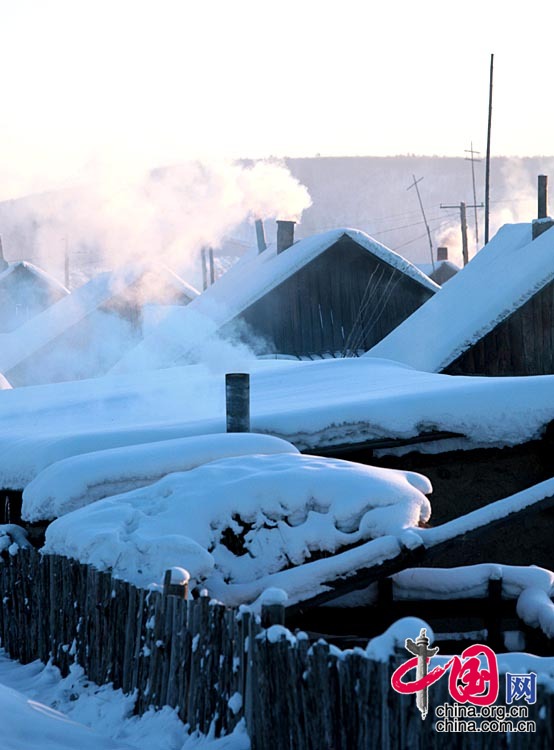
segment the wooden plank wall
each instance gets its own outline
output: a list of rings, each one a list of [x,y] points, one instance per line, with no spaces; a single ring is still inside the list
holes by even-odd
[[[354,342],[358,345],[353,348],[366,351],[382,339],[428,299],[433,292],[396,269],[381,261],[363,249],[346,235],[329,249],[244,311],[238,318],[254,335],[262,338],[273,352],[303,356],[313,356],[340,353]],[[223,328],[223,333],[232,333],[237,319]],[[294,245],[284,252],[295,253]]]
[[[516,376],[554,374],[554,282],[550,282],[523,305],[444,369],[444,373],[458,375]]]
[[[341,652],[321,640],[312,646],[304,636],[293,637],[274,626],[263,630],[258,619],[248,611],[238,612],[204,598],[193,601],[142,590],[83,564],[56,556],[42,556],[34,550],[20,551],[0,564],[0,637],[7,654],[26,663],[38,659],[55,663],[65,675],[73,662],[80,664],[89,678],[98,684],[109,683],[127,693],[137,692],[136,713],[164,705],[175,706],[181,719],[194,729],[220,736],[229,732],[244,718],[253,750],[392,750],[397,748],[451,750],[455,734],[434,732],[432,715],[424,722],[420,719],[413,696],[401,696],[391,691],[390,680],[395,664],[406,659],[406,652],[395,661],[373,661],[361,650]],[[554,744],[554,695],[541,687],[537,705],[530,708],[530,718],[537,720],[537,732],[532,738],[534,750],[550,750]],[[529,734],[463,734],[463,748],[482,750],[493,747],[520,750],[529,747]],[[431,708],[448,700],[445,679],[432,688]]]

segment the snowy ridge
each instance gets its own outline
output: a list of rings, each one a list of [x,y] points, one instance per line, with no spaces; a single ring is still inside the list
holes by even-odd
[[[503,226],[492,240],[457,274],[440,291],[365,355],[369,357],[386,357],[431,372],[439,372],[521,306],[554,278],[554,232],[548,231],[531,242],[531,224],[516,224]]]
[[[170,366],[177,363],[178,356],[184,354],[191,345],[189,341],[180,339],[180,333],[188,328],[187,320],[193,313],[210,321],[217,329],[237,316],[277,286],[327,250],[343,236],[348,236],[371,254],[434,292],[441,288],[410,262],[359,230],[339,228],[298,241],[282,253],[277,254],[275,245],[270,246],[260,254],[254,247],[248,252],[220,278],[185,309],[171,314],[156,328],[154,332],[124,357],[113,371],[117,372],[134,367]],[[159,344],[160,340],[169,345],[166,353]]]

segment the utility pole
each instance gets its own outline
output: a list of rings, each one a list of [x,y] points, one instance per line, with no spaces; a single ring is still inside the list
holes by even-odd
[[[474,164],[477,160],[479,163],[482,159],[475,159],[473,155],[481,153],[475,150],[474,152],[472,141],[470,145],[470,150],[464,150],[471,155],[465,159],[471,161],[472,179],[473,190],[474,206],[475,231],[476,251],[477,254],[479,247],[479,238],[478,221],[476,199],[476,190],[475,175]]]
[[[418,181],[415,176],[416,175],[412,175],[413,179],[413,183],[406,189],[408,190],[415,187],[424,222],[426,228],[429,241],[432,268],[435,272],[435,266],[433,254],[433,249],[431,235],[428,223],[426,217],[418,186],[418,183],[422,181],[425,178],[421,177]]]
[[[492,112],[493,78],[493,70],[494,54],[491,54],[490,65],[489,98],[488,123],[487,138],[486,165],[485,190],[485,244],[487,244],[489,240],[489,220],[490,198],[490,166],[491,134]]]
[[[468,250],[467,229],[466,212],[467,206],[465,202],[461,202],[457,205],[450,205],[440,204],[440,209],[449,209],[458,208],[460,211],[460,218],[462,241],[462,254],[464,267],[469,261]],[[469,206],[469,208],[483,208],[483,204]]]
[[[64,237],[64,277],[65,287],[69,290],[70,282],[70,265],[68,245],[68,241],[67,237]]]

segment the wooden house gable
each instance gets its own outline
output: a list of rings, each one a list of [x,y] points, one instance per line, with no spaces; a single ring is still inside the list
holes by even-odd
[[[230,333],[239,321],[246,324],[249,331],[262,338],[272,351],[299,356],[321,355],[365,351],[378,342],[433,295],[433,291],[406,274],[400,269],[375,256],[345,234],[325,251],[305,265],[244,310],[223,328],[224,333]],[[295,253],[294,245],[284,252]]]

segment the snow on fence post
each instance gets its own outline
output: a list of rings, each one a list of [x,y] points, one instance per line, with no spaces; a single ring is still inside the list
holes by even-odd
[[[248,373],[227,373],[225,377],[226,391],[226,428],[228,433],[245,432],[250,432],[250,377]]]
[[[190,575],[187,570],[180,567],[174,567],[165,571],[163,592],[164,596],[175,596],[186,600],[188,597],[188,590]]]

